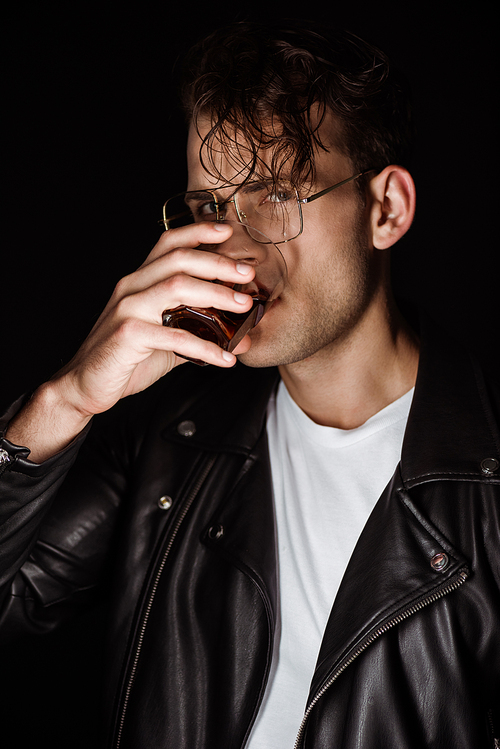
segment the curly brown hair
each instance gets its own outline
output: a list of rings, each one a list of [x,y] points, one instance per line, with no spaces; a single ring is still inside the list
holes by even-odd
[[[408,165],[413,131],[407,87],[383,52],[348,32],[315,28],[313,24],[293,22],[283,27],[250,22],[239,22],[214,32],[196,44],[185,57],[181,89],[181,101],[188,121],[199,122],[200,117],[209,117],[211,126],[200,150],[200,158],[206,170],[223,178],[218,172],[216,155],[222,151],[247,178],[262,170],[261,149],[271,149],[270,175],[276,180],[284,175],[298,186],[314,178],[314,149],[327,150],[319,135],[319,129],[329,108],[342,124],[343,142],[336,144],[352,161],[357,172],[372,169],[380,170],[390,163]],[[204,159],[203,153],[208,154],[208,164]]]

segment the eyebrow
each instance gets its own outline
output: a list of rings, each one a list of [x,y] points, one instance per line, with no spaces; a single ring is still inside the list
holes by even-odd
[[[242,185],[240,189],[246,192],[255,192],[263,186],[263,185],[272,184],[271,180],[261,179],[263,180],[255,180]]]
[[[209,194],[213,196],[214,194],[219,202],[224,203],[231,199],[234,194],[240,191],[250,192],[259,190],[258,189],[263,185],[272,183],[272,180],[264,178],[259,180],[254,180],[247,183],[244,182],[240,185],[231,185],[229,184],[223,185],[217,188],[208,188],[196,190],[189,190],[186,194],[187,199],[195,200],[204,199]],[[233,191],[228,198],[224,199],[219,198],[218,193],[222,190],[228,189],[229,188],[234,188]]]
[[[204,199],[208,193],[212,198],[215,191],[208,190],[191,191],[187,191],[186,196],[186,203],[190,200]]]

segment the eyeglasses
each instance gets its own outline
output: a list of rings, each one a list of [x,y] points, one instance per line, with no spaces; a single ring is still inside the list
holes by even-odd
[[[370,169],[356,174],[307,198],[300,198],[296,188],[288,181],[254,181],[243,184],[226,200],[219,198],[215,190],[200,190],[183,192],[166,201],[163,208],[163,223],[166,230],[204,221],[222,222],[228,219],[228,205],[233,204],[239,221],[245,228],[251,238],[263,244],[262,233],[274,244],[287,242],[298,237],[303,232],[303,222],[302,205],[307,204],[352,181],[374,170]]]

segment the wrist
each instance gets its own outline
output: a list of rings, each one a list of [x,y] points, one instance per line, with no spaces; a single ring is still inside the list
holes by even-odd
[[[5,438],[16,445],[23,445],[30,450],[29,460],[40,463],[67,447],[89,422],[92,416],[76,407],[68,398],[62,383],[54,380],[43,384],[36,391],[20,412],[15,416],[6,429]]]
[[[72,429],[81,431],[95,414],[86,409],[80,404],[76,390],[72,385],[71,379],[68,375],[56,376],[39,387],[32,399],[39,398],[40,402],[44,409],[48,409],[56,415],[58,420],[63,419],[64,423],[71,425]]]

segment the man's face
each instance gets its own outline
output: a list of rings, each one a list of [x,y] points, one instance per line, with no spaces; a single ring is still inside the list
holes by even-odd
[[[246,365],[257,367],[292,364],[344,343],[353,332],[373,298],[382,274],[379,259],[371,244],[368,227],[368,206],[364,206],[355,185],[353,181],[303,207],[304,230],[299,237],[279,246],[288,266],[288,282],[284,291],[268,311],[258,326],[250,332],[252,343],[250,350],[239,357]],[[306,197],[353,175],[356,171],[350,160],[333,145],[335,126],[332,117],[323,123],[322,128],[327,128],[327,135],[323,134],[324,142],[330,146],[328,152],[316,151],[316,177],[314,183],[298,188],[299,196]],[[202,141],[192,125],[188,142],[188,189],[217,188],[235,179],[235,169],[222,154],[217,165],[225,180],[210,176],[200,163],[199,152]],[[200,129],[202,136],[209,129],[202,121]],[[263,160],[269,160],[269,154],[262,153]]]

